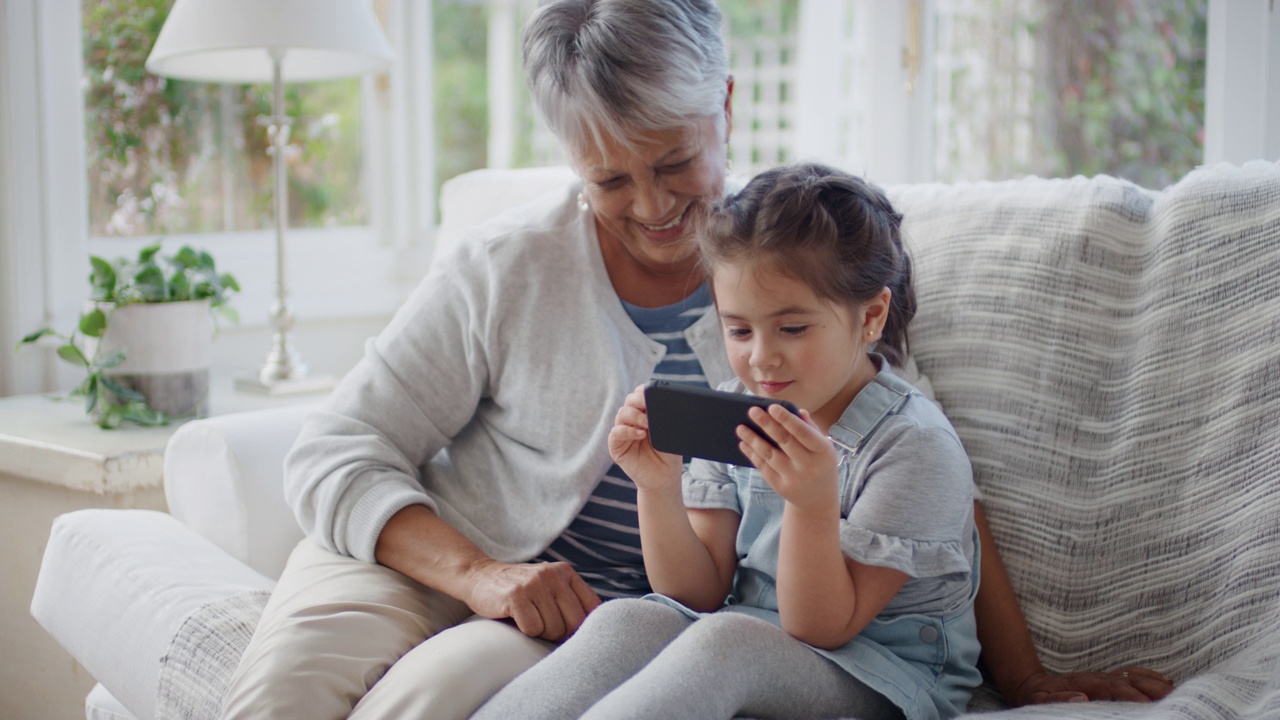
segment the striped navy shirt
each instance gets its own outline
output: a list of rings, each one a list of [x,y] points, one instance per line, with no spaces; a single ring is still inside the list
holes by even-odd
[[[615,463],[601,480],[578,516],[537,560],[569,562],[601,598],[640,596],[650,591],[640,548],[635,485]],[[676,304],[660,308],[645,308],[623,303],[631,319],[648,337],[665,345],[666,353],[655,369],[652,378],[708,387],[705,374],[683,332],[704,314],[711,304],[710,292],[705,284],[689,297]]]

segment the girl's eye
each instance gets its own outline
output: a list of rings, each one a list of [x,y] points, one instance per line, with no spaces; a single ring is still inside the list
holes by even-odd
[[[750,330],[746,328],[728,328],[726,331],[727,336],[734,339],[742,339],[748,337],[750,334]]]
[[[802,334],[810,327],[806,325],[801,326],[785,326],[781,328],[781,332],[787,335],[794,336],[798,336]]]

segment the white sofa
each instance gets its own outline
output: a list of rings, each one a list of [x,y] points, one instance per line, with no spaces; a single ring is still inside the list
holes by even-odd
[[[1160,193],[1107,177],[890,187],[913,249],[920,312],[911,329],[912,353],[966,444],[989,518],[1042,657],[1050,670],[1107,669],[1134,664],[1152,666],[1179,680],[1175,694],[1154,706],[1102,703],[1004,711],[1009,717],[1280,718],[1280,164],[1203,168]],[[146,718],[209,712],[299,531],[283,502],[279,468],[305,408],[190,422],[175,434],[166,455],[165,480],[171,515],[143,511],[89,510],[62,516],[54,525],[31,611],[100,683],[89,698],[89,717]],[[563,169],[466,175],[450,184],[443,199],[447,238],[493,209],[569,179]]]

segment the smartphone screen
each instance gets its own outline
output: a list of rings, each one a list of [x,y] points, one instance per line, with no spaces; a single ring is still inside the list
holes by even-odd
[[[653,381],[644,388],[651,443],[659,451],[749,467],[754,466],[740,451],[736,428],[740,425],[747,425],[768,442],[777,445],[746,415],[749,408],[780,404],[798,416],[798,410],[792,403],[662,381]]]

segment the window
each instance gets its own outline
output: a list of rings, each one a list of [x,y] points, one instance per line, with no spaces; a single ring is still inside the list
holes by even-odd
[[[739,0],[721,3],[736,89],[730,155],[738,172],[748,173],[802,157],[815,157],[888,182],[1002,179],[1031,174],[1046,176],[1113,174],[1153,188],[1166,186],[1201,162],[1204,155],[1207,0],[1091,0],[1087,2],[938,0],[881,3],[870,0]],[[537,127],[519,69],[518,30],[532,8],[529,0],[435,0],[436,178],[443,180],[471,168],[563,163],[553,140]]]
[[[817,158],[886,184],[1106,172],[1159,188],[1201,162],[1275,157],[1280,147],[1280,16],[1268,0],[902,0],[721,0],[736,86],[730,156],[740,174],[792,159]],[[0,10],[0,250],[0,338],[10,347],[31,328],[74,323],[85,295],[85,255],[126,255],[154,236],[211,247],[246,289],[236,302],[246,332],[264,326],[274,290],[265,133],[255,120],[267,106],[261,88],[187,85],[137,75],[171,0],[2,0]],[[290,169],[289,291],[301,325],[313,320],[385,318],[420,278],[429,255],[440,182],[471,168],[563,164],[558,144],[535,122],[520,68],[519,31],[535,0],[362,0],[372,4],[398,57],[390,72],[350,83],[289,85],[289,112],[297,117]],[[25,355],[0,361],[0,394],[58,387],[56,359]]]
[[[219,85],[171,80],[147,73],[144,64],[174,0],[82,0],[84,91],[90,236],[146,236],[254,230],[273,227],[273,177],[266,124],[260,119],[271,114],[270,86]],[[328,227],[366,224],[367,214],[362,189],[361,102],[359,79],[286,85],[286,112],[293,120],[288,150],[290,227]]]
[[[1203,161],[1207,0],[1094,0],[1068,3],[1038,0],[980,4],[966,0],[938,0],[934,62],[936,75],[934,176],[941,181],[999,179],[1028,174],[1054,176],[1110,174],[1156,190],[1169,185]]]

